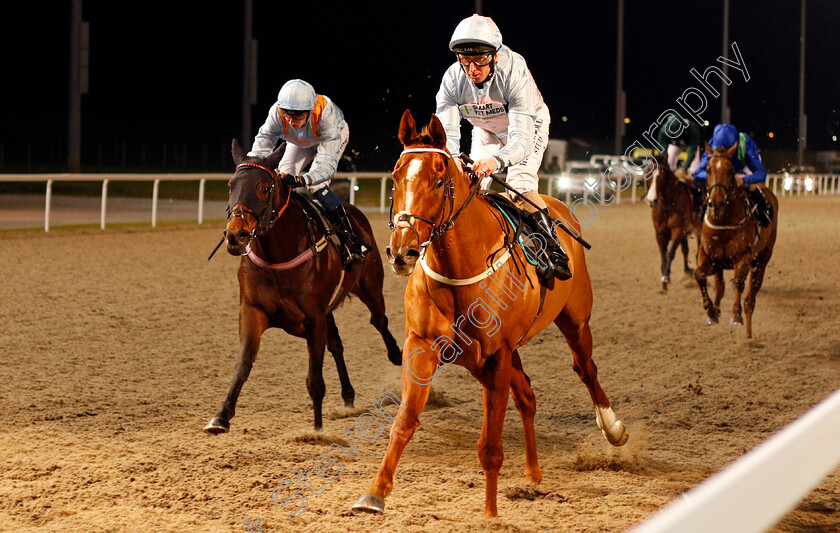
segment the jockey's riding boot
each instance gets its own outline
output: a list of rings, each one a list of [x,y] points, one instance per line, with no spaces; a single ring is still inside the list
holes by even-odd
[[[549,215],[542,211],[538,211],[530,215],[539,233],[544,237],[546,245],[543,251],[543,260],[547,262],[546,270],[552,272],[554,277],[561,281],[567,280],[573,276],[568,265],[568,257],[556,237],[553,222]]]
[[[345,267],[352,263],[363,262],[368,248],[361,240],[358,235],[354,230],[345,210],[342,204],[336,208],[327,212],[330,220],[334,225],[344,245],[342,249],[342,262]]]
[[[555,235],[553,221],[547,213],[547,207],[537,191],[530,191],[523,195],[541,208],[537,209],[526,201],[520,200],[517,204],[528,214],[524,218],[535,233],[541,236],[539,240],[543,242],[543,246],[538,246],[540,258],[534,258],[538,263],[543,273],[563,281],[569,279],[572,275],[568,265],[568,257]]]
[[[773,208],[767,200],[760,188],[757,185],[746,189],[749,198],[752,205],[751,210],[753,216],[761,227],[765,227],[769,225],[773,217]]]

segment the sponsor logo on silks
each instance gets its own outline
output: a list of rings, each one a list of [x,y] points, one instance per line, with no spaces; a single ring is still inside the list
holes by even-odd
[[[490,101],[489,102],[477,103],[470,103],[460,106],[461,113],[465,116],[471,116],[475,118],[484,120],[506,116],[506,109],[504,104],[500,102]]]

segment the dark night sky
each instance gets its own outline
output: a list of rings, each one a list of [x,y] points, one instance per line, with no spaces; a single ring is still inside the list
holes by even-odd
[[[96,145],[126,141],[129,145],[171,143],[219,148],[240,135],[242,18],[241,1],[123,3],[104,0],[84,0],[84,18],[91,26],[91,91],[83,97],[83,165],[95,157]],[[446,45],[457,22],[473,12],[474,1],[391,2],[387,3],[345,2],[336,11],[322,3],[255,0],[254,37],[259,40],[258,103],[252,110],[252,137],[285,80],[303,77],[342,107],[351,130],[350,149],[356,152],[362,169],[390,168],[397,150],[396,130],[401,113],[408,106],[420,120],[427,121],[442,74],[453,59]],[[524,55],[552,113],[551,137],[587,139],[600,151],[611,151],[614,115],[616,2],[544,2],[483,0],[483,11],[497,22],[509,47]],[[68,50],[70,1],[59,3],[36,3],[0,8],[4,52],[0,136],[9,163],[29,140],[36,158],[50,146],[66,143]],[[723,0],[690,3],[656,0],[625,3],[625,81],[629,123],[624,144],[634,141],[687,87],[700,85],[688,74],[691,67],[704,71],[721,53]],[[751,76],[749,83],[734,69],[729,93],[733,124],[754,136],[762,149],[796,149],[798,101],[799,1],[755,2],[731,1],[730,40],[737,42]],[[808,1],[806,84],[806,112],[809,118],[809,149],[840,149],[830,135],[840,135],[840,63],[837,59],[840,1]],[[711,97],[705,116],[713,125],[719,119],[720,101]]]

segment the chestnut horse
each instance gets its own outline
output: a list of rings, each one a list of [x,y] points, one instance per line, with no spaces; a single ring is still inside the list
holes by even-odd
[[[703,226],[695,276],[702,295],[704,308],[707,312],[707,325],[717,324],[721,312],[719,307],[725,288],[722,269],[732,269],[734,273],[735,297],[731,321],[732,325],[743,325],[741,297],[749,273],[750,279],[749,290],[744,299],[744,313],[746,317],[746,337],[751,338],[752,332],[751,320],[755,305],[756,296],[762,284],[766,267],[771,257],[777,234],[778,200],[770,190],[760,183],[763,193],[773,207],[773,218],[767,227],[759,228],[749,215],[746,194],[735,182],[734,171],[731,160],[737,149],[737,143],[730,148],[718,147],[713,151],[706,143],[706,150],[710,157],[707,167],[708,181],[708,204]],[[716,294],[713,303],[708,295],[706,277],[714,274]]]
[[[242,256],[238,272],[240,291],[239,329],[240,351],[231,386],[219,412],[204,429],[211,434],[227,433],[241,388],[248,377],[259,348],[261,336],[268,327],[278,327],[292,335],[306,339],[309,357],[309,367],[306,383],[313,404],[315,430],[322,428],[322,404],[325,388],[322,372],[325,346],[336,362],[345,406],[353,406],[355,393],[348,376],[343,355],[343,348],[332,312],[349,293],[355,294],[371,311],[371,322],[385,341],[389,360],[395,365],[401,365],[401,351],[389,331],[382,291],[384,275],[382,262],[368,220],[353,205],[346,205],[346,210],[362,240],[371,249],[363,263],[355,263],[348,272],[343,269],[339,253],[324,237],[323,228],[310,238],[306,216],[289,189],[283,187],[276,170],[285,149],[285,143],[266,157],[246,157],[235,138],[231,147],[236,170],[229,183],[229,216],[225,231],[227,250],[231,255]]]
[[[694,210],[692,197],[687,185],[683,184],[670,168],[666,159],[657,158],[653,178],[645,200],[652,209],[651,214],[661,258],[661,277],[662,291],[667,292],[670,277],[671,265],[675,255],[677,246],[681,247],[684,260],[684,272],[690,276],[694,271],[689,267],[688,254],[688,235],[693,234],[700,240],[701,222],[699,214]]]
[[[525,479],[536,484],[543,480],[537,458],[534,428],[535,398],[517,351],[552,322],[560,329],[571,349],[574,360],[573,368],[587,387],[594,405],[597,423],[610,443],[617,446],[624,444],[629,436],[622,422],[617,419],[597,379],[597,369],[592,359],[592,338],[589,324],[593,298],[582,246],[568,234],[561,232],[559,238],[566,250],[573,275],[569,280],[556,282],[541,305],[540,288],[534,267],[524,262],[521,248],[505,249],[511,235],[502,218],[476,191],[480,183],[463,172],[446,149],[446,135],[440,122],[435,115],[419,136],[412,115],[406,110],[399,126],[399,139],[405,148],[393,169],[393,229],[387,253],[394,273],[410,277],[405,294],[407,336],[402,377],[402,409],[392,423],[388,448],[380,468],[367,493],[352,507],[357,510],[383,512],[385,498],[392,490],[394,473],[402,452],[416,430],[433,382],[443,364],[454,362],[466,368],[483,386],[484,421],[478,444],[478,455],[486,477],[485,516],[497,516],[497,482],[503,459],[501,435],[508,397],[511,391],[523,422],[526,450]],[[553,217],[579,232],[581,227],[572,221],[569,209],[554,198],[544,197]]]

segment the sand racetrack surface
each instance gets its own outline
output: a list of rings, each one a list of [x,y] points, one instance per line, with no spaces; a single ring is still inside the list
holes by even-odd
[[[0,346],[0,531],[102,532],[107,531],[248,531],[245,519],[262,531],[625,531],[795,419],[840,386],[840,197],[782,198],[778,239],[757,304],[752,341],[745,340],[744,328],[728,325],[732,302],[731,271],[720,326],[706,327],[697,284],[683,277],[681,257],[676,260],[669,294],[659,294],[659,261],[648,208],[640,204],[605,207],[583,232],[594,248],[586,255],[595,295],[592,325],[600,382],[631,434],[625,447],[612,449],[598,430],[588,392],[573,371],[571,354],[555,328],[545,330],[520,352],[537,397],[536,436],[544,482],[534,489],[523,482],[524,457],[522,425],[511,400],[502,437],[506,452],[499,483],[499,519],[483,520],[484,478],[475,450],[482,419],[480,385],[462,367],[448,365],[434,385],[432,400],[396,471],[395,486],[382,516],[354,515],[349,508],[373,479],[386,447],[387,431],[372,442],[355,439],[359,459],[341,458],[345,469],[338,481],[326,483],[321,495],[309,494],[307,510],[293,522],[270,500],[273,488],[307,468],[334,443],[349,446],[345,433],[384,391],[400,391],[400,369],[392,366],[362,304],[354,298],[335,312],[357,401],[354,409],[344,408],[334,364],[328,355],[324,368],[326,387],[324,431],[315,434],[305,380],[308,362],[304,342],[275,329],[267,333],[228,434],[213,437],[201,431],[225,396],[238,352],[238,261],[222,251],[208,263],[207,256],[221,234],[221,224],[122,229],[0,233],[0,318],[3,322]],[[840,472],[834,471],[772,531],[840,532]],[[392,332],[402,346],[404,335],[403,292],[407,279],[386,272],[385,293]],[[381,250],[387,243],[386,215],[371,215]]]

